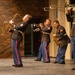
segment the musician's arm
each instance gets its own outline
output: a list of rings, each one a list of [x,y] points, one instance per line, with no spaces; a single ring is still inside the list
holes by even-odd
[[[73,19],[70,14],[71,13],[67,14],[66,13],[66,17],[68,22],[72,22],[73,20]]]
[[[73,22],[73,18],[71,17],[73,12],[72,9],[73,8],[69,9],[66,11],[66,17],[68,22]]]
[[[27,27],[28,23],[24,22],[22,23],[20,23],[16,25],[14,29],[19,30],[20,30]]]
[[[12,29],[9,29],[9,32],[13,33],[15,30],[20,30],[23,26],[24,28],[24,24],[20,24],[20,23],[16,25],[13,25],[12,21],[9,23],[14,26],[13,27]]]
[[[58,33],[56,33],[56,37],[59,38],[64,37],[62,36],[66,33],[64,27],[62,27],[60,28]]]
[[[47,28],[45,27],[41,28],[42,31],[46,32],[50,31],[51,33],[52,29],[52,26],[51,26]]]

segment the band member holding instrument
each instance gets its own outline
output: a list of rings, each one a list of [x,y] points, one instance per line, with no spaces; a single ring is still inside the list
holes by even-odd
[[[27,14],[23,17],[22,21],[23,20],[24,21],[18,24],[13,26],[13,29],[11,29],[8,31],[12,33],[11,39],[12,37],[12,49],[14,60],[14,65],[12,66],[17,67],[23,67],[21,56],[20,51],[20,44],[22,40],[22,32],[26,32],[25,31],[31,18],[31,15]],[[12,20],[10,21],[8,22],[13,25],[14,22]]]
[[[42,57],[43,57],[44,64],[45,63],[49,63],[50,61],[49,53],[48,48],[48,46],[50,42],[50,34],[52,30],[51,21],[50,19],[46,19],[46,22],[45,20],[44,25],[40,24],[39,27],[40,25],[40,30],[42,34],[41,43],[39,49],[38,55],[36,61],[41,61]]]
[[[55,28],[57,29],[56,34],[53,34],[53,36],[59,39],[59,44],[58,51],[55,62],[53,63],[65,64],[65,54],[68,43],[70,43],[70,40],[66,33],[65,28],[59,24],[59,21],[55,20],[53,23]]]
[[[70,22],[71,22],[71,27],[72,25],[71,30],[71,40],[72,52],[73,60],[75,64],[75,7],[73,8],[69,8],[66,12],[67,21]],[[74,70],[75,70],[75,66],[74,68],[71,69]]]

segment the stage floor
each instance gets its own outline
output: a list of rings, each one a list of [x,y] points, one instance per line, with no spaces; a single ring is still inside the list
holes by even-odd
[[[44,63],[41,61],[42,62],[37,61],[33,61],[35,60],[35,57],[24,57],[23,59],[22,57],[23,63],[23,67],[15,67],[11,66],[13,65],[13,59],[0,59],[0,75],[75,75],[75,70],[73,71],[71,70],[73,66],[74,68],[75,65],[72,60],[66,60],[66,64],[54,64],[53,61],[54,63],[54,58],[51,58],[51,62],[49,63]]]

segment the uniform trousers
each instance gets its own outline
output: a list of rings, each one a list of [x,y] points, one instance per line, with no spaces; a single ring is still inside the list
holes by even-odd
[[[58,52],[56,58],[56,62],[61,63],[65,63],[65,54],[67,46],[68,45],[61,47],[59,45],[58,50]]]
[[[75,62],[75,36],[73,37],[71,37],[71,43],[72,49],[72,53],[74,64]]]
[[[37,59],[40,60],[42,59],[43,56],[43,61],[46,62],[48,62],[46,61],[50,62],[50,59],[48,51],[48,43],[46,41],[42,41],[44,42],[41,42],[41,44],[39,48],[38,56]]]
[[[12,38],[12,49],[14,61],[15,66],[16,65],[21,65],[22,63],[21,55],[20,52],[19,47],[20,49],[20,41],[18,40],[13,40]]]

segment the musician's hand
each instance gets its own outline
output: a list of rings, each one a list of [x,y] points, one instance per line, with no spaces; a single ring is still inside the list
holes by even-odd
[[[53,34],[54,37],[56,37],[56,34]]]
[[[34,22],[34,25],[33,23],[34,27],[36,26]]]
[[[9,32],[13,32],[14,30],[13,29],[9,29]]]
[[[10,19],[9,23],[12,24],[15,22],[11,20]]]
[[[38,25],[42,28],[43,27],[43,23],[41,23]]]
[[[17,26],[13,25],[14,28]]]
[[[75,14],[75,8],[72,9]]]
[[[66,14],[67,14],[71,13],[71,9],[73,8],[69,7],[66,12]]]
[[[50,30],[50,27],[48,27],[48,30]]]

